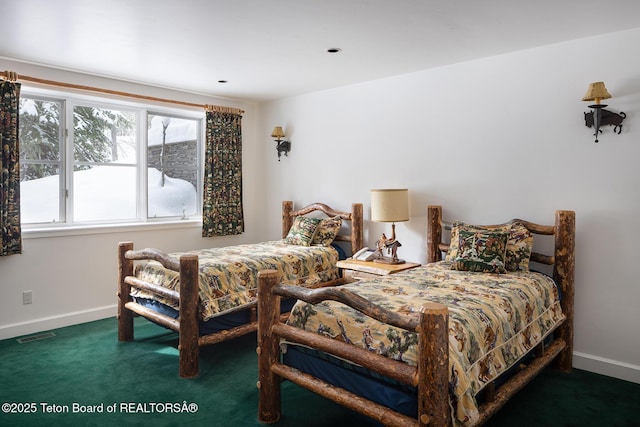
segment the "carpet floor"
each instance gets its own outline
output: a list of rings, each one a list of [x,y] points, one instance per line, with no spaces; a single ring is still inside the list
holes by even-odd
[[[117,425],[140,426],[261,426],[257,419],[257,373],[256,338],[255,334],[200,349],[200,375],[192,380],[178,377],[177,335],[141,318],[135,319],[135,342],[118,343],[116,318],[111,318],[51,331],[52,335],[20,342],[16,339],[0,340],[0,402],[2,406],[0,425],[23,426],[108,426]],[[548,369],[514,397],[486,426],[567,426],[613,426],[628,427],[640,425],[637,414],[640,409],[640,384],[623,381],[579,370],[564,374]],[[365,418],[286,381],[282,387],[282,418],[274,427],[301,426],[363,426],[368,424]]]

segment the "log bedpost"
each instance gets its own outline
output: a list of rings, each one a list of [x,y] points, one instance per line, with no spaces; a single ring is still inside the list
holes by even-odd
[[[117,318],[118,324],[118,341],[130,341],[134,339],[133,314],[124,305],[130,301],[131,286],[125,282],[125,277],[133,275],[133,261],[125,257],[126,252],[133,249],[133,242],[122,242],[118,244],[118,290],[117,294],[118,298]]]
[[[427,263],[433,263],[442,259],[442,255],[439,246],[442,241],[442,210],[441,206],[431,205],[427,207],[428,214],[427,233]]]
[[[279,273],[274,270],[265,270],[258,273],[258,293],[259,297],[258,308],[258,346],[256,350],[258,357],[258,381],[257,386],[259,390],[258,417],[260,422],[268,424],[275,423],[280,419],[281,409],[281,399],[280,378],[272,370],[272,366],[279,361],[279,338],[272,334],[272,327],[279,322],[280,297],[271,293],[271,289],[279,282]]]
[[[293,223],[293,217],[290,215],[293,211],[293,201],[282,201],[282,239],[286,238],[289,231]]]
[[[352,254],[363,248],[364,247],[363,228],[363,203],[352,203],[352,225],[351,242],[351,246]]]
[[[419,325],[417,329],[418,333],[418,354],[422,355],[418,361],[418,425],[422,427],[428,426],[432,427],[451,426],[451,413],[449,403],[449,373],[448,324],[448,310],[446,306],[437,303],[427,302],[422,306]]]
[[[198,375],[199,367],[199,264],[197,255],[184,255],[180,257],[180,291],[179,314],[180,318],[179,329],[179,376],[185,378],[192,378]]]
[[[566,347],[562,351],[556,361],[557,368],[564,372],[570,372],[572,368],[573,342],[574,331],[573,327],[574,321],[574,303],[575,285],[574,281],[575,259],[575,211],[556,211],[555,224],[555,261],[553,271],[553,278],[561,289],[562,293],[561,306],[566,319],[559,329],[561,339],[566,343]]]

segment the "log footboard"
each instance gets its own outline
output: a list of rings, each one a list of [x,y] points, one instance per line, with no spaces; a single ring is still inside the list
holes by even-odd
[[[323,288],[312,290],[291,286],[277,285],[279,278],[276,271],[268,270],[259,273],[258,349],[259,387],[259,420],[264,423],[274,423],[280,419],[280,379],[286,379],[295,383],[386,425],[396,426],[421,425],[450,425],[448,387],[448,318],[446,306],[435,303],[426,303],[419,315],[398,315],[373,304],[349,292],[334,288]],[[418,344],[425,355],[418,367],[413,367],[354,346],[327,338],[283,324],[277,318],[275,308],[279,306],[281,297],[292,297],[312,303],[323,300],[333,300],[347,304],[375,319],[387,322],[419,334]],[[280,363],[279,343],[281,338],[318,349],[342,358],[350,360],[410,386],[417,386],[419,390],[419,416],[417,420],[347,391]]]
[[[133,319],[136,314],[179,334],[179,376],[185,378],[193,378],[199,374],[199,348],[239,337],[256,331],[258,327],[256,311],[257,303],[248,305],[242,308],[251,312],[254,320],[245,324],[210,334],[201,336],[199,332],[198,257],[194,255],[184,255],[177,261],[157,251],[146,249],[134,252],[132,242],[125,242],[118,245],[119,266],[118,311],[117,316],[119,341],[133,341],[134,337]],[[153,259],[162,263],[166,267],[180,272],[180,292],[175,291],[142,281],[133,276],[133,260]],[[178,302],[180,315],[177,319],[157,312],[132,300],[131,295],[132,287],[146,290]],[[278,314],[278,319],[283,322],[287,320],[289,313]]]
[[[183,255],[178,261],[159,252],[154,250],[133,251],[133,243],[125,242],[118,245],[119,272],[118,283],[118,309],[117,313],[119,341],[130,341],[134,339],[133,322],[133,313],[138,314],[160,325],[179,333],[179,375],[184,378],[191,378],[197,376],[199,371],[199,324],[198,265],[198,257],[194,255]],[[161,287],[138,280],[133,275],[134,261],[152,259],[162,263],[164,267],[180,272],[180,293]],[[177,301],[179,305],[179,319],[175,319],[147,308],[133,301],[130,295],[132,287],[137,287]]]

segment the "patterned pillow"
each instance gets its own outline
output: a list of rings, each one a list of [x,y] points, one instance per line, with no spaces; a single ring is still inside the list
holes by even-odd
[[[533,236],[529,230],[521,223],[517,222],[511,224],[507,224],[495,226],[484,226],[470,225],[456,220],[452,225],[450,247],[444,259],[453,262],[458,255],[459,239],[458,234],[460,230],[474,231],[478,230],[483,231],[490,231],[509,232],[509,237],[507,244],[507,251],[505,261],[505,267],[507,271],[529,270],[529,262],[533,247]]]
[[[507,241],[510,233],[502,231],[485,231],[481,230],[471,231],[461,229],[458,232],[458,237],[459,243],[457,256],[454,260],[451,268],[455,270],[479,272],[500,273],[506,273],[505,264]]]
[[[292,226],[284,240],[285,243],[295,245],[310,246],[319,224],[320,224],[321,220],[320,218],[314,218],[301,216],[297,216],[294,220]]]
[[[513,223],[510,231],[505,262],[505,268],[509,271],[516,271],[520,270],[525,271],[529,271],[529,263],[532,251],[533,251],[533,234],[521,223]]]
[[[342,225],[342,219],[338,216],[331,218],[323,219],[318,226],[316,232],[314,236],[311,244],[314,245],[328,246],[332,243],[339,231]]]
[[[445,259],[447,261],[453,262],[453,260],[457,257],[458,253],[459,239],[459,230],[464,228],[465,229],[471,228],[471,227],[479,229],[481,227],[473,226],[469,225],[459,221],[454,221],[452,225],[450,237],[450,242],[449,249],[446,254]]]

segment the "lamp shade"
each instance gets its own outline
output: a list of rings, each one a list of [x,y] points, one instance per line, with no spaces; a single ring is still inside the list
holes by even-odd
[[[272,132],[271,137],[276,138],[283,138],[285,135],[283,130],[282,127],[279,126],[275,126]]]
[[[371,191],[371,220],[375,222],[400,222],[409,220],[409,210],[408,189],[375,189]]]
[[[585,101],[593,101],[595,100],[597,104],[601,99],[607,99],[612,97],[607,90],[605,86],[604,82],[595,82],[590,84],[586,93],[582,100]]]

